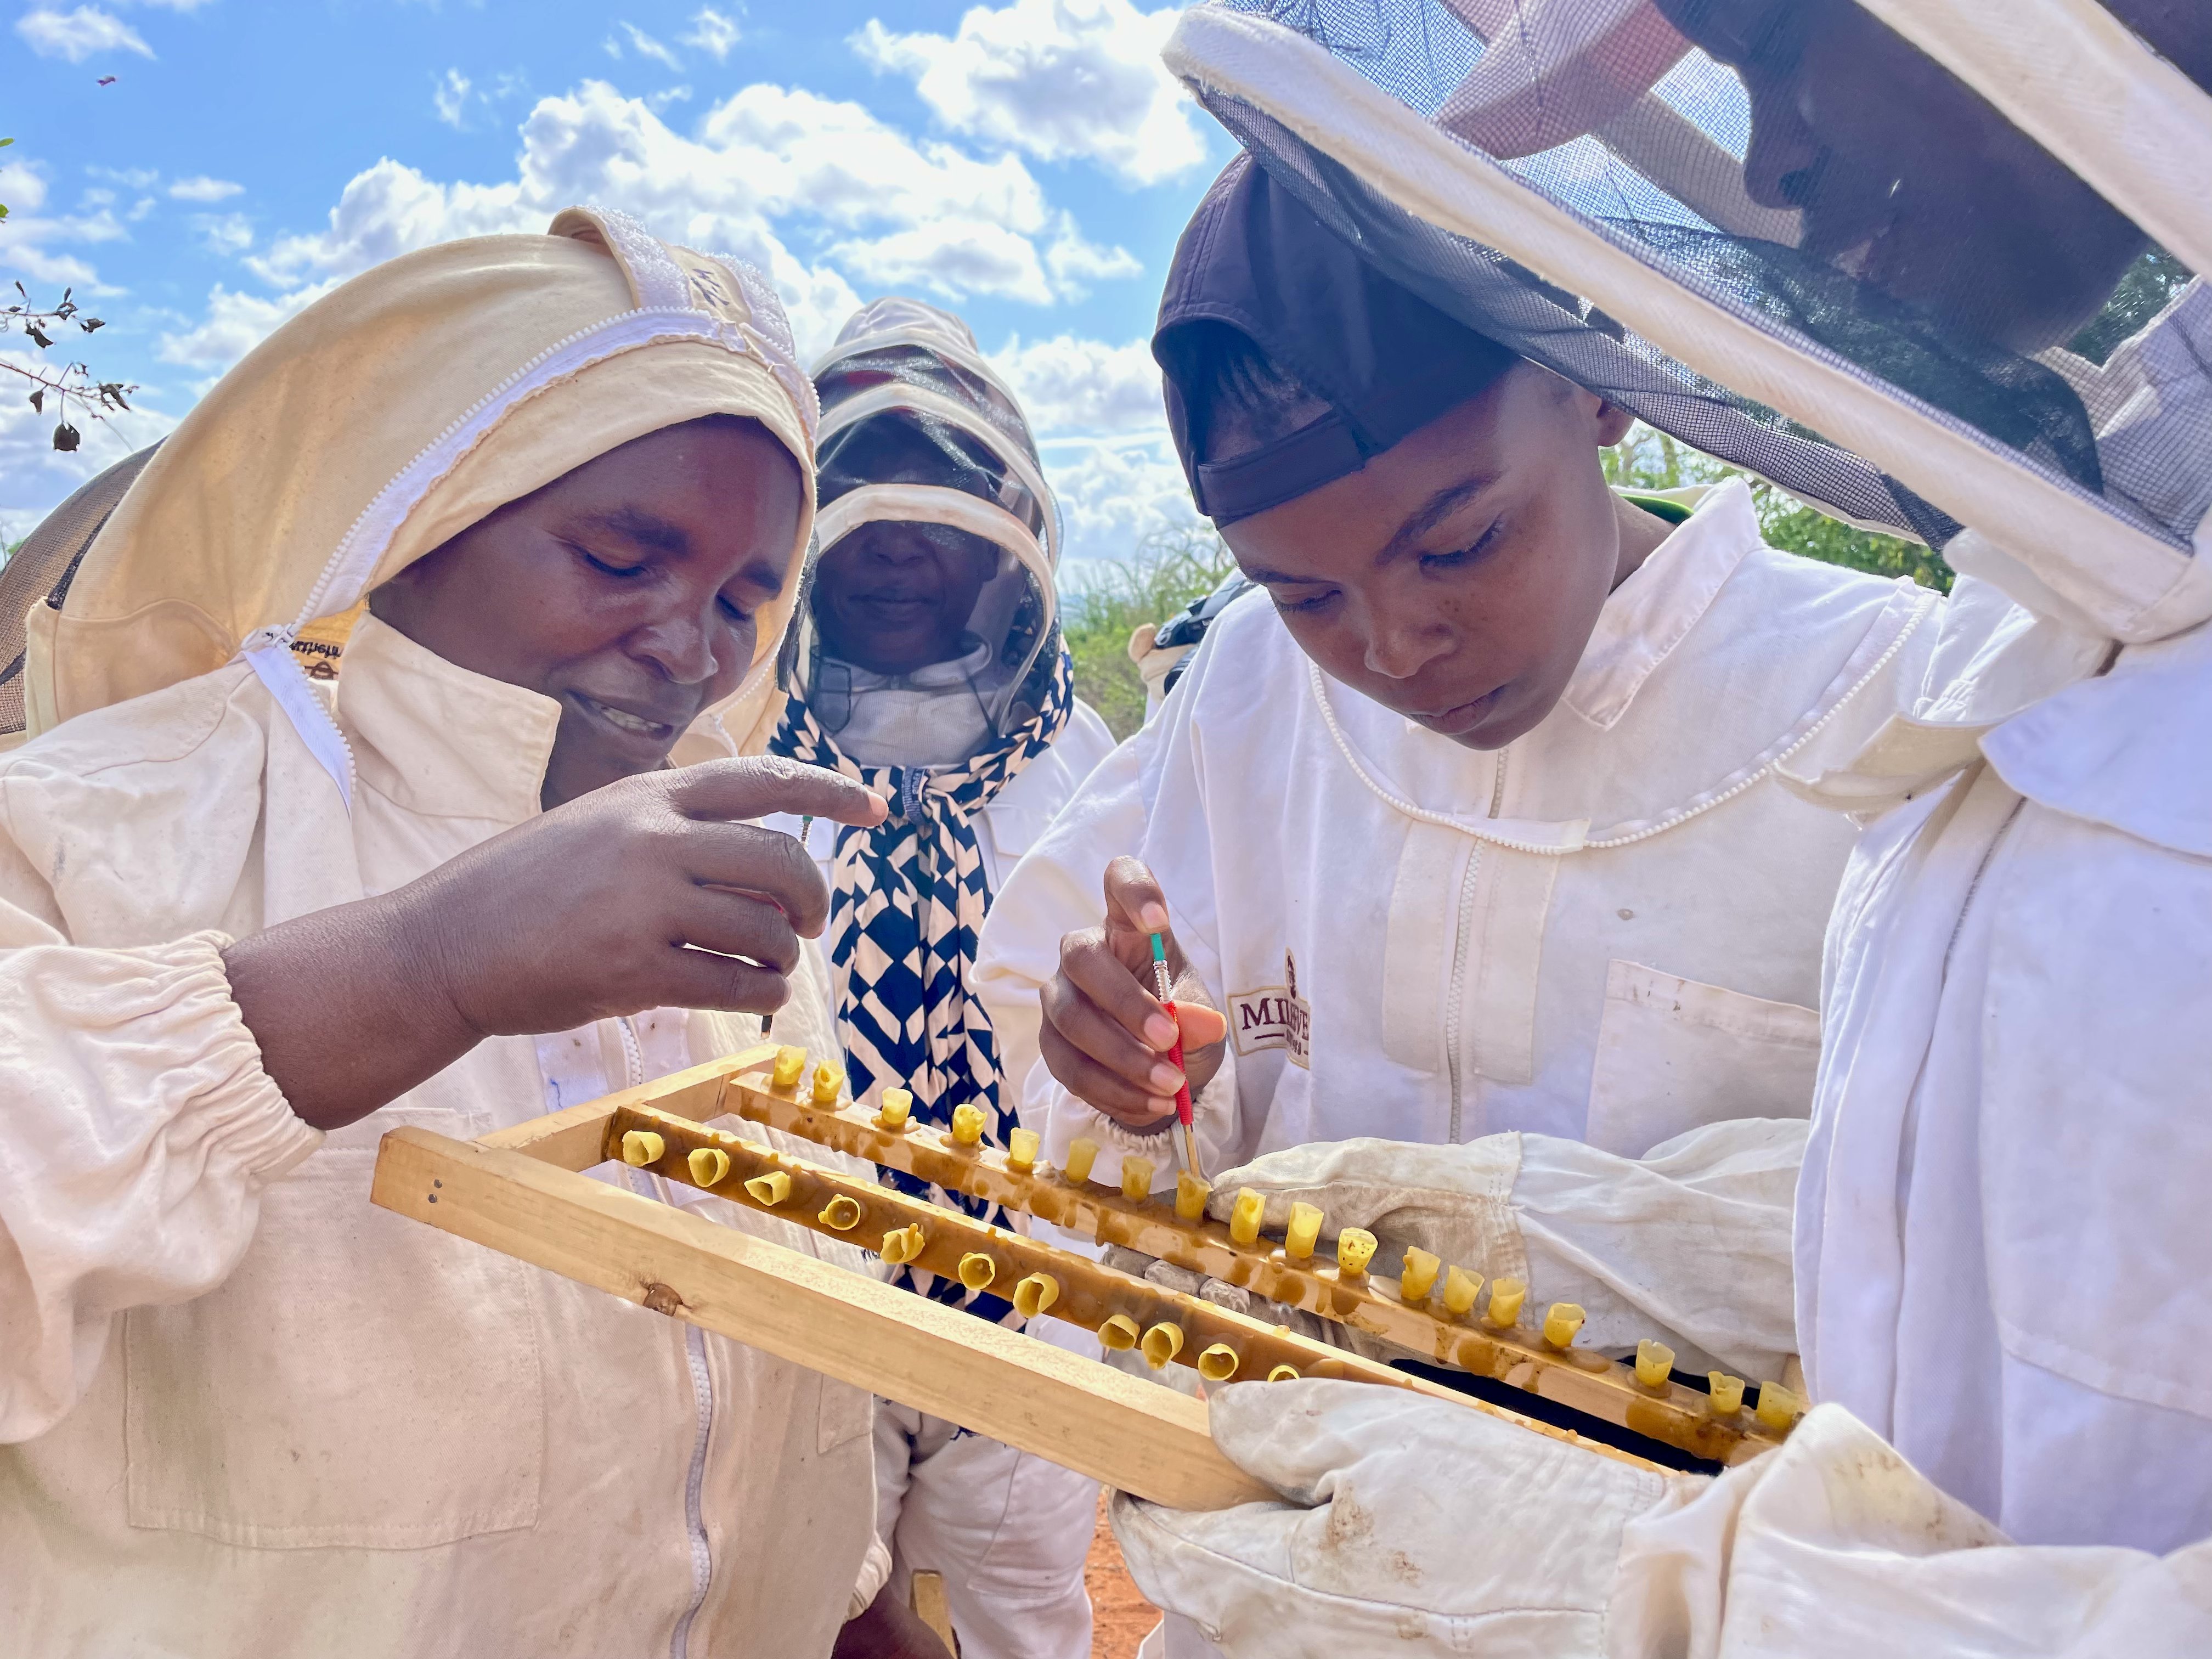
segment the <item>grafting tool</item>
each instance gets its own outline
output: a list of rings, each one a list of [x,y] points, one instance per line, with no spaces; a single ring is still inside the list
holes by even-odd
[[[1192,1099],[1186,1074],[1178,1084],[1176,1099],[1177,1123],[1178,1155],[1184,1169],[1193,1176],[1204,1179],[1195,1146]],[[1164,935],[1156,932],[1151,935],[1156,994],[1171,1020],[1176,1019],[1176,1006],[1172,998],[1172,982],[1165,959]],[[1168,1057],[1181,1074],[1184,1070],[1184,1055],[1178,1020],[1176,1035]]]

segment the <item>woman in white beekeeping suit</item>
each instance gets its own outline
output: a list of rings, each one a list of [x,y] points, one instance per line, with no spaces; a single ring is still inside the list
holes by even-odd
[[[969,992],[977,934],[1005,876],[1113,744],[1103,720],[1074,696],[1072,665],[1057,626],[1058,512],[1022,409],[957,317],[913,299],[889,297],[855,313],[813,373],[822,404],[819,548],[783,658],[790,695],[770,751],[845,775],[884,797],[890,816],[872,829],[786,816],[769,822],[805,839],[833,892],[827,946],[837,1031],[856,1100],[906,1089],[915,1120],[944,1127],[963,1104],[982,1109],[988,1144],[1003,1147],[1014,1119],[1000,1080],[1024,1073],[1036,1054],[1035,1020],[996,1023]],[[910,1408],[879,1401],[876,1437],[880,1534],[893,1564],[875,1596],[878,1618],[905,1604],[915,1570],[944,1575],[952,1622],[967,1659],[1084,1659],[1092,1636],[1082,1565],[1096,1525],[1097,1482]],[[1004,1323],[1017,1318],[1005,1299],[913,1268],[898,1269],[908,1287]],[[1004,1226],[1016,1224],[1000,1207],[887,1170],[883,1179]],[[1096,1356],[1097,1341],[1084,1329],[1048,1318],[1030,1322],[1032,1334]]]
[[[811,529],[814,401],[775,295],[750,269],[662,242],[617,212],[570,210],[544,234],[476,238],[413,252],[348,281],[291,319],[222,378],[136,474],[107,478],[34,549],[42,566],[0,718],[29,732],[0,763],[0,1643],[9,1654],[829,1654],[873,1540],[868,1395],[368,1205],[377,1140],[398,1123],[471,1137],[727,1054],[757,1039],[763,1012],[799,1041],[830,1041],[823,987],[797,935],[821,928],[828,895],[797,842],[744,821],[781,809],[872,823],[882,808],[856,784],[756,756],[776,708],[773,665]],[[859,1252],[698,1194],[703,1213],[865,1271]],[[659,1177],[610,1166],[641,1197],[673,1196]]]
[[[1116,1528],[1141,1586],[1229,1653],[2176,1654],[2212,1650],[2212,1299],[2203,1289],[2212,1141],[2201,1098],[2212,1064],[2212,574],[2203,525],[2212,491],[2212,299],[2189,273],[2212,258],[2200,168],[2212,140],[2212,12],[2181,0],[1978,7],[1928,0],[1595,0],[1389,8],[1322,3],[1189,13],[1169,62],[1249,146],[1381,264],[1519,349],[1611,386],[1646,419],[1850,518],[1923,536],[1961,572],[1917,708],[1802,789],[1868,822],[1830,929],[1814,1126],[1795,1203],[1796,1328],[1814,1407],[1782,1449],[1715,1480],[1640,1474],[1453,1407],[1326,1382],[1225,1389],[1212,1401],[1216,1438],[1288,1501],[1205,1516],[1120,1502]],[[1478,1239],[1528,1250],[1531,1297],[1662,1297],[1667,1252],[1627,1241],[1569,1261],[1522,1242],[1516,1196],[1472,1180],[1494,1153],[1356,1142],[1283,1153],[1219,1178],[1331,1204],[1331,1219],[1481,1263]],[[1626,325],[1615,338],[1547,296],[1547,282]],[[1622,1170],[1593,1167],[1587,1203],[1601,1212]]]

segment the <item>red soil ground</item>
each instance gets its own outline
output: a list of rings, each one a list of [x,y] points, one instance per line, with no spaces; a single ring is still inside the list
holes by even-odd
[[[1158,1620],[1158,1612],[1146,1602],[1128,1575],[1106,1519],[1105,1498],[1102,1492],[1096,1532],[1086,1561],[1085,1581],[1094,1613],[1093,1659],[1134,1659],[1139,1644]]]

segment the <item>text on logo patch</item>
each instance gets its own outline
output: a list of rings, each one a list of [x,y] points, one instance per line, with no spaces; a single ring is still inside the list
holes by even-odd
[[[1249,1054],[1272,1049],[1284,1049],[1293,1064],[1309,1069],[1310,1005],[1297,994],[1294,957],[1285,951],[1285,985],[1263,987],[1231,995],[1230,1021],[1231,1032],[1238,1054]]]

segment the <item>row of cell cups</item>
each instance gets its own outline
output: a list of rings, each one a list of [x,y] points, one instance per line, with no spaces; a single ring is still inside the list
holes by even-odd
[[[1157,1370],[1178,1358],[1185,1339],[1181,1327],[1165,1321],[1143,1329],[1126,1313],[1115,1313],[1098,1330],[1103,1346],[1113,1350],[1140,1349],[1147,1362]],[[1011,1300],[1022,1318],[1035,1318],[1050,1309],[1060,1298],[1061,1285],[1053,1274],[1039,1272],[1026,1275],[1012,1288]],[[919,1223],[910,1223],[884,1234],[878,1254],[895,1267],[916,1261],[927,1243],[927,1233]],[[727,1153],[717,1148],[696,1148],[685,1161],[693,1184],[709,1190],[727,1176],[731,1165]],[[665,1138],[654,1131],[630,1130],[623,1134],[622,1152],[625,1163],[641,1168],[656,1164],[666,1155]],[[787,1172],[771,1170],[742,1182],[748,1195],[764,1208],[775,1209],[789,1200],[793,1184]],[[1193,1363],[1206,1380],[1222,1382],[1235,1376],[1241,1358],[1230,1345],[1216,1343],[1200,1352]],[[998,1265],[989,1255],[974,1251],[963,1255],[956,1270],[961,1284],[971,1292],[988,1291],[997,1277]],[[859,1201],[846,1194],[833,1195],[816,1219],[825,1229],[843,1233],[858,1225],[865,1212]],[[911,1100],[905,1091],[885,1091],[902,1097],[890,1108],[902,1123]],[[1295,1367],[1281,1364],[1269,1374],[1273,1381],[1299,1376]]]
[[[1485,1277],[1414,1247],[1407,1248],[1399,1289],[1408,1307],[1439,1303],[1444,1316],[1461,1322],[1471,1316],[1486,1283]],[[1284,1256],[1293,1263],[1310,1261],[1326,1220],[1323,1210],[1294,1201],[1285,1235]],[[1482,1323],[1501,1332],[1517,1326],[1527,1290],[1525,1280],[1505,1276],[1492,1281]],[[1367,1229],[1346,1228],[1336,1238],[1336,1260],[1340,1281],[1363,1279],[1379,1242]],[[1807,1407],[1802,1397],[1777,1382],[1761,1383],[1754,1415],[1772,1429],[1785,1430]],[[1675,1354],[1668,1345],[1647,1338],[1639,1341],[1633,1367],[1638,1384],[1656,1393],[1668,1388]],[[1229,1229],[1231,1243],[1246,1249],[1258,1247],[1266,1197],[1251,1188],[1241,1188],[1233,1204]],[[1563,1352],[1570,1348],[1586,1316],[1579,1304],[1554,1302],[1546,1311],[1540,1331],[1545,1345]],[[1715,1369],[1708,1373],[1707,1410],[1717,1419],[1729,1419],[1742,1411],[1745,1380]],[[1193,1223],[1204,1219],[1212,1186],[1186,1170],[1178,1173],[1173,1207],[1178,1218]],[[1147,1201],[1156,1167],[1152,1160],[1125,1155],[1119,1184],[1126,1200]],[[1006,1164],[1013,1174],[1032,1174],[1041,1146],[1037,1133],[1018,1127],[1010,1133]],[[1087,1137],[1072,1140],[1061,1174],[1073,1185],[1089,1183],[1100,1147]],[[779,1048],[771,1074],[775,1088],[792,1091],[803,1076],[808,1055],[803,1047]],[[978,1147],[986,1120],[980,1108],[963,1104],[953,1109],[951,1138],[956,1146]],[[910,1121],[910,1091],[884,1090],[875,1121],[882,1129],[901,1133]],[[840,1068],[825,1062],[816,1066],[811,1093],[817,1106],[835,1107],[845,1079]],[[1108,1346],[1135,1346],[1133,1322],[1116,1315],[1131,1331],[1114,1333]],[[1172,1358],[1181,1338],[1175,1331],[1175,1346],[1145,1340],[1146,1358],[1160,1346]]]

